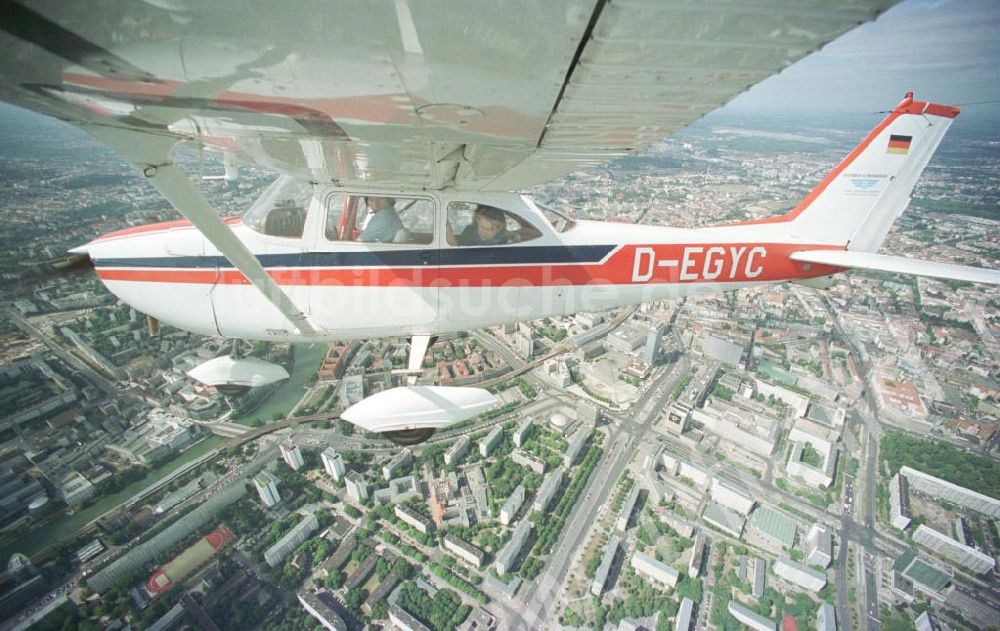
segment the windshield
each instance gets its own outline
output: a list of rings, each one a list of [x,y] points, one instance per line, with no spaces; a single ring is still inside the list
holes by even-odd
[[[539,203],[531,197],[524,195],[523,198],[524,202],[542,213],[546,219],[557,233],[563,233],[573,228],[576,224],[574,220],[570,217],[545,205]]]
[[[312,195],[312,186],[309,182],[300,181],[283,174],[273,182],[243,216],[244,224],[256,231],[266,235],[293,238],[301,237],[304,227],[306,214]]]

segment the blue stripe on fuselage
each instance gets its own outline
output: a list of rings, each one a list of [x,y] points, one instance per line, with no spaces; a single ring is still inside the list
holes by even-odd
[[[512,265],[521,264],[579,264],[600,262],[617,246],[611,245],[589,245],[583,246],[468,247],[443,249],[395,250],[360,252],[318,252],[256,255],[264,268],[295,268],[308,267],[325,268],[348,267],[416,267],[425,265],[436,256],[440,266]],[[188,269],[208,268],[234,269],[224,256],[175,256],[177,257],[103,258],[93,260],[95,267],[138,268],[165,268]]]

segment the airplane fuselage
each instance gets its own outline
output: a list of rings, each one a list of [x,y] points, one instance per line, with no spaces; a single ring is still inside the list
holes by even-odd
[[[305,337],[194,228],[182,221],[127,229],[100,237],[86,247],[101,279],[114,294],[138,310],[171,325],[204,335],[279,341],[330,340],[437,334],[678,297],[731,290],[750,285],[822,277],[841,268],[792,261],[791,252],[815,249],[843,249],[833,244],[801,242],[773,226],[753,225],[684,229],[607,222],[550,220],[529,198],[516,194],[421,193],[401,201],[418,200],[426,216],[421,235],[384,243],[359,241],[357,232],[344,239],[343,217],[363,195],[317,187],[303,206],[301,236],[280,236],[233,218],[227,223],[319,333]],[[448,226],[448,210],[455,208],[492,206],[518,218],[508,243],[459,245]]]

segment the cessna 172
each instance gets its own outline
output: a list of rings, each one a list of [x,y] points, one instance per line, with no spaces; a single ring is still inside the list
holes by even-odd
[[[834,273],[857,267],[997,284],[996,271],[875,254],[896,218],[905,210],[915,183],[959,110],[908,96],[804,199],[785,216],[700,229],[580,221],[546,208],[518,190],[650,145],[885,8],[886,2],[863,0],[832,9],[818,1],[788,7],[562,0],[519,11],[500,3],[335,2],[328,6],[152,0],[77,11],[58,2],[9,3],[11,15],[0,29],[0,97],[68,120],[105,142],[134,165],[188,220],[110,232],[75,251],[88,255],[103,283],[123,301],[161,321],[203,335],[278,341],[319,341],[408,335],[411,339],[409,374],[417,372],[432,336],[452,331],[784,281],[823,286]],[[436,428],[471,417],[494,402],[485,390],[411,385],[380,392],[343,413],[345,419],[403,442],[425,439]],[[182,140],[224,153],[228,177],[244,162],[281,173],[242,218],[223,220],[170,158],[171,149]],[[219,385],[253,385],[281,377],[281,371],[251,358],[221,357],[194,374]]]

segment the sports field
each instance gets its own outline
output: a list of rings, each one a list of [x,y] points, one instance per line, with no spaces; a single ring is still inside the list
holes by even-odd
[[[217,529],[187,548],[166,564],[155,571],[147,581],[147,591],[153,596],[164,593],[182,581],[215,556],[218,552],[235,539],[233,533],[224,525],[220,525]]]

